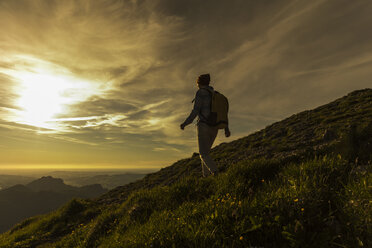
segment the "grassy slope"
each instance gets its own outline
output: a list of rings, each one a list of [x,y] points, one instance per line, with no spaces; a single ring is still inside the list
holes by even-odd
[[[213,149],[213,155],[219,163],[220,169],[226,172],[216,177],[200,179],[200,163],[197,156],[177,162],[173,165],[147,176],[142,180],[115,189],[98,199],[89,201],[75,200],[54,213],[28,219],[0,237],[0,247],[122,247],[239,247],[250,246],[283,247],[343,247],[372,246],[372,202],[372,172],[370,168],[372,127],[372,89],[352,93],[345,97],[311,111],[306,111],[274,124],[261,131],[227,144],[222,144]]]

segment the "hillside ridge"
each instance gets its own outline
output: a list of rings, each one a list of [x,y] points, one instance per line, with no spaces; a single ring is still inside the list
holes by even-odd
[[[344,135],[355,131],[354,129],[356,122],[367,129],[372,129],[372,124],[368,121],[372,119],[372,89],[363,89],[354,91],[345,96],[311,110],[306,110],[269,125],[265,128],[249,135],[227,143],[222,143],[212,149],[211,153],[219,167],[220,170],[224,171],[230,166],[242,160],[252,160],[262,158],[266,158],[283,160],[292,160],[305,158],[328,153],[337,148],[337,143],[340,147],[347,137]],[[160,171],[149,174],[143,179],[111,190],[98,199],[99,203],[119,203],[125,200],[129,192],[142,188],[150,188],[159,185],[169,185],[180,179],[191,175],[200,176],[201,172],[200,160],[198,154],[194,153],[192,157],[180,160],[169,166],[161,169]],[[285,142],[281,143],[285,138],[289,138]]]

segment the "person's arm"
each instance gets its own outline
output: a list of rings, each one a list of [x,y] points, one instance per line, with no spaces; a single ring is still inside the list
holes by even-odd
[[[183,131],[184,127],[192,123],[198,114],[200,113],[202,105],[201,93],[199,89],[196,94],[193,108],[190,114],[186,119],[180,126]]]

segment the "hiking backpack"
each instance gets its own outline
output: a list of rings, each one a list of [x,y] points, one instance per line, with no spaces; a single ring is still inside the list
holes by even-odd
[[[208,90],[211,94],[211,112],[208,119],[207,120],[207,124],[211,126],[215,126],[219,129],[223,129],[227,127],[228,127],[228,114],[229,106],[228,99],[224,95],[217,91],[212,92]]]

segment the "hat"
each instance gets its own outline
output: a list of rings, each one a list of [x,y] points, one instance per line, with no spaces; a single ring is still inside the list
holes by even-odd
[[[210,81],[210,74],[203,74],[199,76],[197,80],[197,83],[201,85],[209,85]]]

